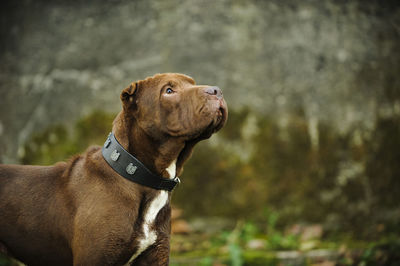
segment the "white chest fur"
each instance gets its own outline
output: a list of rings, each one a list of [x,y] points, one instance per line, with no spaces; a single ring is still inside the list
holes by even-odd
[[[139,245],[138,249],[132,256],[128,262],[127,265],[131,264],[132,261],[151,245],[154,244],[157,238],[156,230],[151,230],[151,226],[152,226],[160,210],[167,204],[168,200],[168,191],[160,190],[155,198],[151,202],[145,213],[142,227],[143,229],[143,237],[139,241]],[[173,163],[165,170],[169,173],[170,178],[174,178],[176,174],[176,161],[171,162]]]

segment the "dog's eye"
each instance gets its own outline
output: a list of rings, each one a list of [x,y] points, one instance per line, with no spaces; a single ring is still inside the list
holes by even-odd
[[[169,94],[171,94],[175,91],[171,90],[173,89],[169,87],[169,88],[166,89],[166,93]]]

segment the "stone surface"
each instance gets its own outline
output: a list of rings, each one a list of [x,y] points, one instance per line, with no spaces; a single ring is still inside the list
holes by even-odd
[[[260,1],[225,0],[221,1],[174,0],[134,1],[26,1],[7,1],[1,11],[0,82],[0,160],[4,162],[17,162],[19,147],[35,132],[55,123],[69,123],[94,109],[102,109],[113,112],[119,111],[119,92],[132,81],[160,72],[182,72],[192,76],[201,83],[216,84],[222,88],[231,108],[246,106],[258,111],[275,114],[283,119],[286,111],[295,108],[302,108],[309,118],[313,145],[318,145],[318,133],[315,129],[320,119],[329,120],[343,131],[353,127],[371,128],[377,113],[388,115],[400,112],[400,103],[386,100],[384,92],[389,83],[399,84],[399,76],[394,74],[399,67],[399,38],[400,12],[396,1],[385,1],[384,5],[376,1]]]

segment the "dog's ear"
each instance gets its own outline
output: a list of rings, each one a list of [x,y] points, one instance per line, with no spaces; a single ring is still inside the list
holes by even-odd
[[[120,98],[123,104],[124,109],[129,108],[135,107],[136,105],[136,100],[138,92],[138,90],[142,87],[143,81],[144,80],[140,80],[130,84],[127,88],[123,89],[120,95]]]
[[[122,90],[120,97],[121,101],[125,104],[124,105],[128,104],[130,105],[132,104],[134,100],[134,96],[137,89],[138,84],[137,82],[133,82],[126,88]]]

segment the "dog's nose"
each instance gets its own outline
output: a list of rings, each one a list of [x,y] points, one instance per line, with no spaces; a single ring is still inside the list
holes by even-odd
[[[222,98],[222,92],[220,88],[215,86],[210,86],[212,87],[206,87],[204,90],[204,92],[210,95],[216,95],[218,99],[219,98]]]

